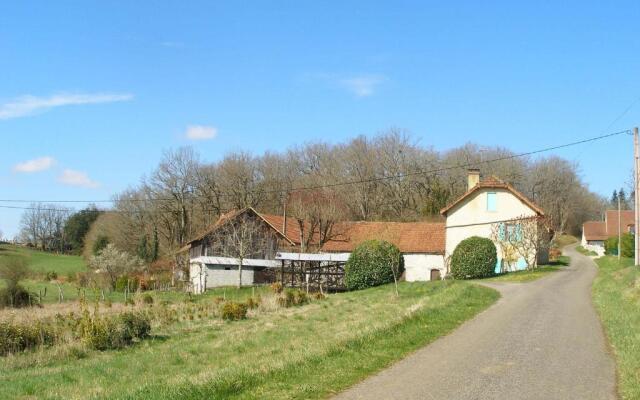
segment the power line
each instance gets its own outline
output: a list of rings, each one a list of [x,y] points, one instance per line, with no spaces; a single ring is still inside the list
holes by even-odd
[[[527,152],[519,153],[487,160],[472,162],[437,168],[429,170],[421,170],[393,175],[357,180],[344,181],[335,183],[291,188],[290,192],[304,191],[344,186],[358,184],[378,182],[387,180],[400,179],[413,176],[435,174],[461,168],[465,168],[476,167],[502,161],[510,160],[529,156],[551,151],[593,142],[624,134],[631,134],[630,130],[626,129],[564,144],[547,147]],[[57,200],[52,201],[12,199],[0,199],[0,202],[9,203],[105,203],[128,202],[143,202],[168,201],[175,200],[175,198],[155,198],[153,199],[127,199],[105,200]],[[279,190],[257,191],[258,190],[247,191],[250,193],[255,193],[259,192],[265,194],[282,193],[284,190]],[[0,208],[29,209],[34,207],[0,206]],[[220,197],[227,196],[234,196],[230,193],[220,193],[216,195]],[[209,198],[205,196],[194,196],[190,199],[199,198]]]

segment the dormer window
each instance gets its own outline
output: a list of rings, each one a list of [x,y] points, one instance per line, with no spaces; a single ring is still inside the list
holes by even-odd
[[[497,193],[495,192],[488,192],[487,195],[487,211],[492,212],[498,211],[497,210]]]

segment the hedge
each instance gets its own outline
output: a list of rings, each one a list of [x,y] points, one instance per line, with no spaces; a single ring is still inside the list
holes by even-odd
[[[460,242],[453,252],[451,259],[451,273],[454,279],[473,279],[487,277],[493,275],[497,261],[497,251],[495,245],[490,239],[476,236],[473,236]]]
[[[388,242],[380,240],[371,240],[362,243],[352,252],[345,266],[345,272],[344,279],[345,285],[348,290],[358,290],[394,282],[394,276],[393,272],[395,268],[397,278],[402,274],[403,268],[403,259],[399,249],[394,245]]]

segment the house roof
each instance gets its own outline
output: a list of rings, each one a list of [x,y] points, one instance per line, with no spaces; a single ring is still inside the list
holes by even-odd
[[[524,195],[509,184],[494,176],[491,176],[481,181],[461,196],[440,211],[441,214],[445,216],[448,212],[466,199],[482,189],[503,189],[510,192],[521,201],[539,215],[543,216],[544,212],[541,208],[530,200]]]
[[[618,210],[607,210],[605,218],[606,224],[606,231],[609,236],[618,236]],[[634,216],[634,211],[630,210],[621,210],[620,213],[620,224],[622,233],[625,233],[627,227],[635,225]]]
[[[583,224],[583,234],[586,240],[595,240],[599,241],[602,240],[606,240],[609,236],[607,233],[606,223],[603,221],[590,221]]]
[[[377,239],[386,240],[396,245],[403,253],[424,253],[443,254],[445,247],[445,223],[413,222],[390,222],[346,221],[336,223],[333,229],[334,237],[324,244],[320,251],[331,252],[352,252],[356,246],[366,240]],[[284,216],[259,213],[251,208],[236,210],[224,214],[202,234],[192,240],[179,251],[183,252],[188,251],[192,243],[202,239],[234,218],[249,210],[253,211],[284,238],[294,245],[300,245],[300,228],[297,218],[287,218],[286,225],[286,235],[283,229]],[[317,238],[311,241],[317,243]]]
[[[618,210],[607,210],[605,213],[605,221],[588,221],[583,224],[583,233],[586,240],[605,240],[611,237],[618,235]],[[620,227],[623,233],[628,232],[628,229],[635,226],[634,210],[622,210],[619,215],[620,217]]]
[[[421,253],[444,254],[445,248],[445,223],[415,222],[376,222],[362,221],[360,222],[345,222],[337,224],[334,230],[337,235],[324,244],[321,250],[328,252],[351,252],[361,243],[367,240],[376,239],[384,240],[394,244],[404,253]]]
[[[297,227],[297,223],[295,221],[287,222],[287,236],[282,231],[282,219],[277,219],[282,217],[258,213],[257,211],[250,207],[245,207],[247,208],[236,210],[232,210],[226,213],[221,214],[217,221],[208,227],[202,234],[191,240],[177,252],[182,253],[190,249],[192,243],[201,240],[230,221],[246,212],[253,212],[270,226],[281,236],[291,243],[296,245],[296,241],[292,239],[295,237],[293,229]],[[297,237],[299,237],[299,228],[297,228]]]

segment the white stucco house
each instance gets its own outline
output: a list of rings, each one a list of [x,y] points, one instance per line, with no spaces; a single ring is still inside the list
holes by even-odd
[[[449,257],[461,241],[472,236],[478,236],[492,239],[492,228],[495,224],[499,224],[501,230],[507,234],[515,234],[519,228],[518,219],[544,217],[544,211],[525,196],[510,185],[495,177],[480,180],[480,170],[469,170],[467,192],[440,211],[445,218],[446,242],[445,256]],[[511,261],[507,263],[499,245],[495,242],[498,252],[498,261],[495,269],[496,273],[513,270],[519,270],[527,268],[524,257],[518,257],[516,261]],[[548,250],[543,248],[534,256],[538,264],[548,263]]]

